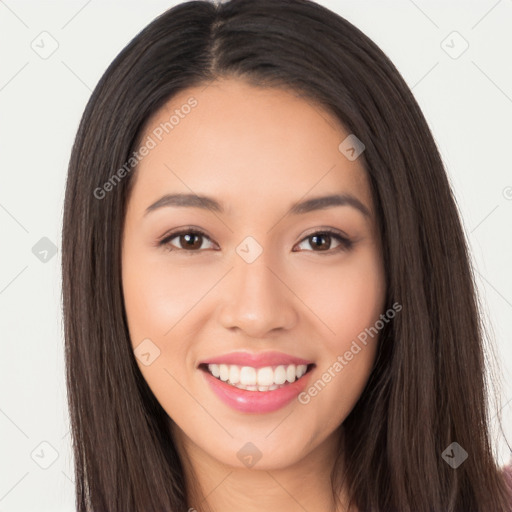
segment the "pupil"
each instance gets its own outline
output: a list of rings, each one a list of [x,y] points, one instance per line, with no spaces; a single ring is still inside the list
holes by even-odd
[[[199,238],[199,235],[191,234],[185,234],[187,235],[182,235],[182,239],[183,237],[186,241],[186,244],[187,246],[195,248],[198,244],[194,244],[194,238]],[[200,243],[199,246],[201,245]]]
[[[321,246],[322,244],[317,242],[320,239],[324,239],[328,238],[329,235],[321,234],[323,235],[315,235],[312,237],[314,241],[314,244],[318,245],[316,246],[322,248]],[[326,248],[325,246],[330,244],[324,244],[324,249]]]

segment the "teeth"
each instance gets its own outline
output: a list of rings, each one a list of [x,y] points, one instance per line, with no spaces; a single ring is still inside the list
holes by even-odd
[[[274,367],[269,366],[256,369],[255,367],[220,364],[209,364],[208,369],[211,374],[219,379],[242,389],[264,391],[276,389],[287,383],[291,383],[300,378],[307,372],[307,365],[281,365]]]
[[[231,365],[229,369],[229,380],[231,384],[236,384],[240,382],[240,370],[239,366]]]
[[[274,372],[272,368],[270,367],[262,367],[264,368],[259,368],[257,371],[257,381],[259,386],[269,386],[274,383]]]
[[[289,382],[293,382],[295,379],[297,373],[295,367],[294,369],[293,365],[289,365],[286,370],[286,380]]]
[[[275,384],[280,385],[285,383],[287,379],[287,371],[285,367],[286,366],[281,365],[276,368],[276,369],[274,373],[274,380]],[[289,366],[290,370],[290,376],[291,374],[293,380],[290,380],[291,383],[295,380],[295,376],[296,372],[294,368],[294,364]]]
[[[220,375],[220,380],[225,381],[227,381],[229,378],[229,368],[227,365],[223,364],[222,363],[219,367]]]
[[[209,364],[208,367],[210,372],[214,377],[219,378],[220,374],[220,372],[219,365],[215,364]]]
[[[257,378],[256,369],[252,367],[245,366],[240,368],[240,384],[247,386],[252,386],[257,384]]]

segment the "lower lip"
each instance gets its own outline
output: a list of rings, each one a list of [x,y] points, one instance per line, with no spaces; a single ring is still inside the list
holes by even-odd
[[[232,408],[241,412],[252,413],[266,413],[276,411],[288,404],[303,391],[307,384],[311,371],[304,374],[301,378],[278,389],[264,392],[243,390],[230,385],[218,379],[205,370],[201,370],[214,393],[219,397],[221,401]]]

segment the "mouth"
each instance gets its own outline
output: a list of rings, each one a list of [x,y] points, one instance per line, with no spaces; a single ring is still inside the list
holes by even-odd
[[[244,366],[231,364],[211,364],[201,363],[198,368],[219,380],[232,387],[247,391],[268,392],[284,388],[298,381],[311,371],[316,366],[314,363],[308,364],[292,364],[261,367]]]

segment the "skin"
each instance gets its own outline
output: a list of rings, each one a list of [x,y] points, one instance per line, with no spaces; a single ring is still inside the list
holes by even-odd
[[[368,379],[375,359],[378,337],[373,338],[307,405],[294,400],[278,411],[262,414],[240,413],[221,402],[206,383],[198,362],[234,351],[262,352],[272,349],[313,361],[316,365],[310,377],[312,384],[350,348],[352,342],[384,312],[385,282],[380,243],[368,180],[360,158],[350,162],[338,148],[349,132],[324,109],[288,90],[256,87],[236,79],[224,79],[179,93],[149,121],[143,139],[193,96],[199,102],[139,164],[128,204],[123,234],[122,271],[124,299],[133,349],[148,337],[161,353],[148,367],[137,360],[141,373],[170,418],[172,433],[187,470],[190,507],[223,511],[335,511],[329,481],[337,439],[343,432],[342,423],[356,403]],[[347,204],[296,215],[284,215],[294,202],[335,193],[350,193],[369,210],[369,217]],[[145,209],[166,194],[181,192],[212,196],[225,206],[224,214],[193,207],[166,206],[145,214]],[[193,225],[208,234],[195,240],[195,249],[188,249],[183,237],[175,237],[164,246],[157,245],[166,234]],[[264,251],[249,265],[235,250],[247,236],[252,236]],[[245,467],[236,454],[250,440],[263,455],[253,468]],[[353,243],[352,249],[336,250],[343,245],[334,238],[311,240],[323,227],[342,231]],[[207,499],[203,500],[191,483],[197,481]],[[346,510],[344,490],[338,510]]]

